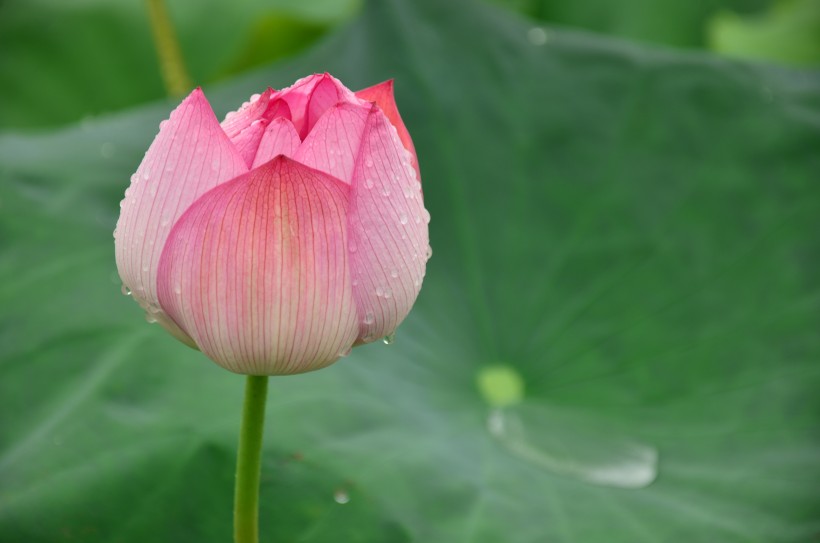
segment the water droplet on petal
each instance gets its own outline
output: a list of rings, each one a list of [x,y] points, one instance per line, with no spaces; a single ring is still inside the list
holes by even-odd
[[[373,312],[367,312],[365,315],[364,320],[364,324],[373,324],[375,320]]]
[[[371,168],[373,167],[373,161],[371,158],[367,158],[365,162],[366,167]]]
[[[151,313],[150,312],[146,312],[145,317],[146,321],[150,324],[156,323],[157,321],[156,317]]]
[[[392,290],[390,287],[386,287],[384,291],[384,295],[385,299],[390,299],[392,296]]]
[[[384,289],[380,286],[378,287],[377,287],[375,292],[377,297],[382,297],[384,294]]]
[[[339,357],[346,357],[350,355],[352,351],[352,346],[348,346],[347,348],[343,348],[338,354]]]
[[[358,285],[359,284],[359,280],[357,279],[353,279],[352,282],[352,284],[354,287]]]
[[[433,251],[431,246],[429,245],[428,244],[426,255],[426,259],[428,260],[432,257]]]
[[[148,170],[144,171],[142,175],[143,179],[148,180],[150,176],[150,174]]]
[[[406,214],[405,213],[401,213],[399,217],[399,221],[402,225],[406,225],[408,222],[408,218]]]
[[[429,224],[431,219],[431,216],[428,210],[424,208],[422,213],[425,223]]]
[[[394,268],[395,269],[391,269],[390,274],[391,277],[393,278],[397,278],[398,276],[398,270]]]
[[[382,191],[382,195],[386,197],[390,196],[391,192],[390,188],[386,186],[385,186]]]
[[[395,332],[394,332],[384,336],[383,340],[384,344],[389,345],[395,342]]]
[[[357,246],[356,242],[351,239],[350,241],[349,239],[348,247],[350,252],[357,252],[358,247]]]
[[[121,293],[126,296],[130,296],[131,294],[131,290],[124,284],[122,284],[121,287]]]
[[[254,102],[258,101],[261,95],[257,93],[255,94],[253,94],[250,98],[250,103],[254,103]]]
[[[370,178],[366,178],[364,181],[364,184],[365,188],[370,189],[372,189],[374,185],[374,180]]]
[[[180,284],[176,284],[174,288],[174,292],[179,295],[179,293],[180,295],[182,290]]]

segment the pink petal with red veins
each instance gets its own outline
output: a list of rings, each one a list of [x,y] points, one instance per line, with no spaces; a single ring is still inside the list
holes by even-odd
[[[334,77],[326,73],[312,75],[298,81],[292,86],[278,92],[275,97],[287,101],[292,115],[291,119],[300,136],[303,140],[327,109],[339,102],[360,103],[353,93]]]
[[[259,166],[279,155],[284,155],[289,157],[293,157],[301,143],[301,141],[293,125],[288,119],[280,117],[273,120],[266,128],[258,149],[253,165],[254,168]]]
[[[198,200],[175,225],[161,259],[159,278],[159,300],[164,310],[195,339],[202,351],[224,368],[237,373],[260,375],[300,373],[326,366],[348,351],[358,334],[358,319],[352,291],[346,244],[349,187],[335,179],[281,156],[246,174],[211,191]]]
[[[254,95],[236,111],[228,113],[221,124],[222,128],[232,141],[243,131],[255,121],[260,120],[269,121],[278,116],[284,116],[290,119],[290,114],[287,105],[273,98],[276,91],[268,87],[262,94]]]
[[[352,177],[348,231],[354,296],[361,320],[358,342],[369,342],[392,333],[409,312],[419,292],[429,256],[428,226],[429,215],[423,205],[422,196],[409,151],[404,148],[396,129],[379,109],[373,106],[367,117]]]
[[[401,141],[404,146],[412,155],[412,164],[416,171],[419,181],[421,180],[420,176],[417,157],[413,143],[409,133],[399,113],[394,97],[393,80],[389,80],[354,93],[356,97],[376,104],[386,116],[391,123],[396,129]]]
[[[295,160],[331,175],[349,184],[351,183],[365,128],[368,118],[374,108],[370,103],[360,104],[340,103],[328,109],[315,125],[294,155]]]
[[[192,341],[163,316],[159,308],[156,289],[157,270],[161,253],[169,233],[175,222],[196,199],[221,183],[247,172],[246,164],[220,126],[206,98],[200,89],[196,89],[172,112],[169,119],[160,124],[160,131],[152,143],[126,191],[115,233],[115,247],[117,267],[123,283],[131,289],[134,298],[164,326],[176,336],[190,345]]]
[[[249,168],[253,165],[257,151],[268,123],[264,119],[260,119],[253,122],[241,132],[232,140],[237,150],[242,157]]]

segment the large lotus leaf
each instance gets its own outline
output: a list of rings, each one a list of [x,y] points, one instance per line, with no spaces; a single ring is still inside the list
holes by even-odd
[[[261,529],[267,541],[336,542],[787,542],[810,541],[820,530],[818,514],[820,387],[820,237],[820,75],[651,50],[571,32],[534,30],[521,19],[467,0],[372,1],[360,18],[303,57],[206,91],[221,114],[265,85],[281,86],[310,71],[329,70],[354,88],[395,76],[399,104],[419,151],[434,253],[420,299],[392,345],[364,346],[327,370],[272,380],[267,415]],[[164,103],[129,114],[90,122],[49,135],[0,137],[0,533],[0,541],[54,542],[230,541],[231,482],[243,382],[142,320],[137,305],[119,293],[111,235],[124,187],[170,106]]]

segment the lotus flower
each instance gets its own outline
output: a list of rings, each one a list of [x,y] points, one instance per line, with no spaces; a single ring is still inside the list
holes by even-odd
[[[219,123],[201,89],[195,89],[163,123],[126,191],[115,235],[116,261],[123,286],[146,311],[148,320],[158,322],[182,342],[199,349],[222,367],[239,374],[266,375],[301,373],[327,366],[357,346],[392,334],[409,312],[420,290],[429,253],[428,232],[429,213],[424,209],[416,152],[394,102],[391,81],[354,93],[329,74],[310,76],[281,91],[265,90]]]

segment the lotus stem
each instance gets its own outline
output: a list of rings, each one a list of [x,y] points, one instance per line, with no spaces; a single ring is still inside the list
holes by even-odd
[[[184,96],[190,91],[193,85],[186,69],[177,37],[164,0],[147,0],[147,6],[155,44],[159,59],[161,72],[166,90],[169,96],[177,98]]]
[[[246,384],[237,462],[234,510],[234,543],[258,543],[259,493],[261,469],[261,453],[263,437],[265,410],[268,384],[268,377],[248,375]]]

